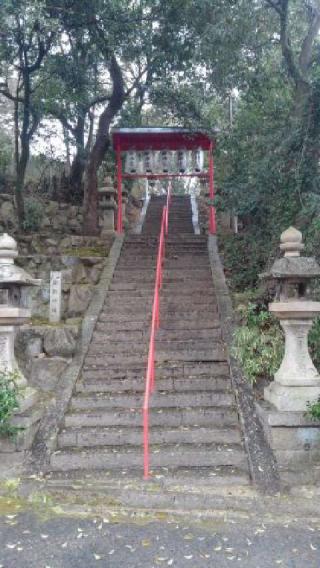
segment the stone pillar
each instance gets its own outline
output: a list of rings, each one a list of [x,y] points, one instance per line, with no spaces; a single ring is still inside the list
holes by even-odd
[[[105,180],[105,185],[98,189],[99,197],[99,206],[100,214],[99,216],[100,220],[101,236],[108,235],[114,232],[115,228],[115,212],[117,208],[115,200],[115,195],[116,191],[113,185],[112,178],[108,175]]]
[[[316,302],[309,298],[308,283],[312,279],[320,276],[320,268],[314,258],[300,256],[300,252],[303,248],[301,232],[291,227],[281,235],[281,249],[285,255],[275,261],[269,273],[262,275],[267,279],[276,281],[276,300],[269,305],[269,309],[279,320],[285,336],[285,353],[280,367],[274,376],[274,380],[264,391],[264,400],[257,403],[257,410],[263,422],[266,434],[277,459],[281,476],[284,481],[302,481],[306,483],[314,480],[320,460],[320,423],[314,423],[307,414],[307,404],[317,401],[320,395],[320,377],[311,359],[308,348],[308,334],[314,318],[320,314],[320,302]]]
[[[283,258],[276,261],[272,269],[277,276],[279,301],[272,302],[269,306],[269,310],[279,319],[285,335],[285,354],[279,370],[276,372],[273,383],[265,389],[265,399],[274,404],[278,410],[293,411],[301,411],[306,410],[308,402],[315,402],[320,395],[320,377],[311,359],[308,348],[308,333],[312,326],[313,319],[320,313],[320,302],[314,302],[307,297],[307,284],[309,280],[320,274],[320,269],[314,258],[300,257],[300,252],[303,248],[301,233],[294,228],[290,228],[281,235],[281,243],[280,247],[285,253]]]
[[[123,185],[122,192],[122,213],[123,223],[126,223],[127,219],[126,216],[126,212],[128,200],[128,191]]]
[[[33,388],[28,386],[28,382],[19,368],[15,358],[14,349],[15,332],[18,326],[30,320],[31,313],[26,304],[26,296],[25,289],[32,285],[38,285],[40,281],[34,279],[21,268],[14,264],[14,260],[18,254],[16,241],[7,234],[3,234],[0,238],[0,357],[0,371],[6,376],[14,381],[18,394],[19,409],[15,413],[12,425],[22,429],[15,441],[5,440],[0,440],[0,451],[10,452],[30,448],[42,414],[42,410],[34,408],[38,398],[38,392]]]

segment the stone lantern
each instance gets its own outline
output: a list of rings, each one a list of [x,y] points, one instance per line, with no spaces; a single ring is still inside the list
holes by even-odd
[[[320,276],[320,268],[314,257],[301,257],[300,252],[303,248],[301,232],[292,227],[282,233],[280,248],[284,253],[283,257],[275,261],[269,273],[261,276],[276,281],[276,298],[269,306],[269,311],[279,319],[285,335],[285,352],[283,360],[270,386],[266,387],[264,393],[264,398],[275,406],[278,411],[306,411],[308,402],[312,403],[316,401],[320,395],[320,377],[310,357],[308,349],[308,333],[312,326],[313,319],[320,314],[320,302],[313,301],[309,296],[309,285],[311,280]]]
[[[163,173],[167,173],[170,172],[171,168],[172,153],[168,150],[164,149],[160,151],[160,168]]]
[[[178,150],[176,155],[177,159],[177,165],[179,173],[184,173],[188,170],[189,160],[189,156],[187,151],[183,149],[179,150]]]
[[[133,150],[129,150],[126,154],[125,165],[125,172],[129,174],[137,173],[138,167],[138,156],[137,152]]]
[[[204,160],[203,149],[199,148],[192,152],[193,171],[197,173],[201,173],[203,169],[204,165]]]
[[[150,150],[145,150],[143,153],[143,169],[144,173],[149,174],[153,173],[154,167],[154,153]]]
[[[114,232],[114,224],[115,211],[117,207],[115,199],[115,193],[116,193],[111,176],[107,176],[105,179],[105,186],[98,188],[99,200],[100,219],[101,235],[103,236]]]
[[[15,331],[17,327],[29,321],[31,316],[31,311],[28,306],[28,295],[27,291],[30,286],[39,285],[42,281],[33,278],[23,269],[15,265],[14,260],[18,255],[17,244],[15,240],[7,234],[3,234],[0,238],[0,369],[2,372],[15,374],[15,382],[18,390],[19,409],[14,424],[20,427],[19,414],[25,414],[34,405],[38,398],[36,390],[29,386],[26,379],[18,366],[14,353],[14,349]],[[30,416],[28,422],[28,427],[22,422],[25,434],[28,432],[28,428],[34,425]],[[40,418],[37,413],[37,421]]]

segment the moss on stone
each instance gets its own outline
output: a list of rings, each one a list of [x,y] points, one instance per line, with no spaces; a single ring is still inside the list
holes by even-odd
[[[109,249],[107,247],[100,245],[96,245],[98,246],[92,247],[67,248],[63,250],[61,254],[63,255],[67,255],[79,257],[105,257],[109,254]]]

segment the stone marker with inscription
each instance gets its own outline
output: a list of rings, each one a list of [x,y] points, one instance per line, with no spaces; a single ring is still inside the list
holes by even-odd
[[[50,323],[57,323],[61,321],[62,294],[62,275],[60,271],[52,271],[50,274],[50,297],[49,318]]]

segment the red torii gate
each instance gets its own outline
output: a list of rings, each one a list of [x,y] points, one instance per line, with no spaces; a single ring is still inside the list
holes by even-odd
[[[116,153],[117,173],[117,189],[118,201],[117,224],[117,233],[123,233],[122,208],[122,179],[127,178],[134,179],[139,178],[154,179],[192,177],[196,177],[208,179],[209,183],[209,194],[211,203],[209,209],[209,230],[210,234],[216,234],[216,219],[215,208],[212,203],[215,195],[214,186],[214,170],[213,151],[215,147],[215,140],[213,140],[206,134],[183,128],[172,128],[166,127],[162,128],[147,127],[143,128],[120,128],[114,129],[112,133],[113,145]],[[208,171],[187,173],[122,173],[122,160],[121,153],[133,150],[140,152],[148,150],[154,151],[169,150],[195,150],[200,149],[208,152]]]

